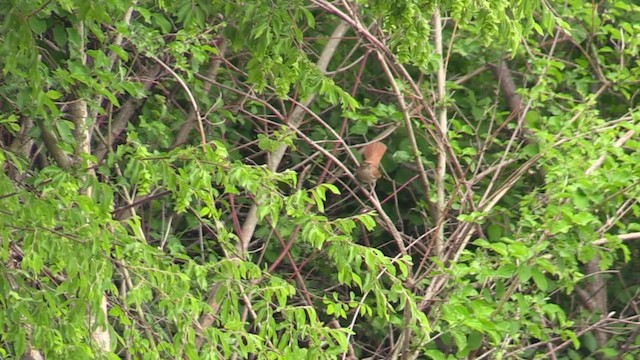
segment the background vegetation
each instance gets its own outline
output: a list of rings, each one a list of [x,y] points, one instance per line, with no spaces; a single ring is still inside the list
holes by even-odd
[[[634,1],[471,1],[370,0],[329,2],[325,0],[243,1],[12,0],[0,2],[0,214],[0,356],[4,359],[338,359],[635,359],[640,357],[638,252],[640,233],[640,6]],[[358,183],[352,175],[361,158],[359,148],[371,141],[383,141],[389,148],[382,162],[384,174],[374,188]]]

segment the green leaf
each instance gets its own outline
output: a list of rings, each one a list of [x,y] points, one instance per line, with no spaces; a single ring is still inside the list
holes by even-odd
[[[365,227],[367,231],[371,231],[372,230],[376,227],[376,223],[373,217],[369,214],[363,214],[358,216],[358,218],[360,221]]]
[[[54,26],[53,29],[53,35],[56,45],[57,45],[62,48],[66,46],[68,41],[66,29],[65,30],[64,26],[58,24],[58,25]]]
[[[128,61],[129,57],[128,53],[120,46],[115,44],[111,44],[110,46],[109,44],[109,49],[118,56],[121,60],[126,61]]]
[[[540,290],[545,291],[548,289],[548,284],[547,279],[544,274],[535,267],[531,269],[531,274],[535,283]]]
[[[493,224],[489,224],[487,231],[489,241],[495,242],[499,240],[502,236],[503,232],[502,230],[502,226],[498,225],[499,224],[491,223]]]
[[[307,25],[313,29],[314,27],[315,29],[315,19],[311,11],[309,11],[306,7],[302,7],[301,9],[305,16],[307,20]]]
[[[531,278],[532,274],[532,269],[528,265],[524,264],[518,268],[518,275],[520,282],[525,283]]]
[[[490,244],[490,248],[494,251],[500,255],[505,256],[505,257],[508,256],[507,245],[503,243],[499,242],[501,243],[494,243]]]
[[[445,360],[447,359],[446,355],[442,352],[438,350],[426,350],[424,353],[424,355],[431,359],[436,360]]]
[[[557,220],[559,221],[555,221],[550,224],[550,229],[551,233],[555,235],[555,234],[566,233],[571,229],[571,224],[568,224],[566,221],[562,220]]]
[[[35,34],[40,35],[46,32],[47,28],[47,23],[44,19],[40,19],[32,15],[29,19],[29,24],[32,30]]]
[[[60,99],[63,95],[63,94],[55,90],[50,90],[46,92],[46,96],[50,99],[55,100]]]

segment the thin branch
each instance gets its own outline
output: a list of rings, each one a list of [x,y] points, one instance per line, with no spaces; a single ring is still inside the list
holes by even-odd
[[[110,120],[108,133],[106,141],[100,143],[95,151],[96,158],[98,163],[100,164],[112,147],[114,142],[119,138],[121,133],[125,130],[128,124],[133,117],[141,100],[137,98],[130,98],[125,102],[123,103],[112,122]],[[150,90],[155,83],[161,71],[161,66],[155,65],[141,75],[142,80],[143,90],[145,92]]]
[[[447,138],[448,121],[447,120],[447,109],[445,105],[446,87],[446,72],[443,55],[442,20],[440,14],[440,8],[436,7],[433,19],[436,54],[440,55],[440,59],[437,74],[437,102],[440,104],[437,107],[437,119],[439,126],[439,134],[442,139]],[[435,248],[436,256],[441,256],[444,250],[444,221],[446,209],[446,200],[445,196],[446,190],[446,184],[445,180],[447,167],[447,153],[444,147],[444,141],[438,141],[438,153],[436,175],[436,190],[437,196],[436,207],[437,213],[435,214],[437,231],[435,235]]]
[[[204,133],[203,121],[200,114],[198,105],[196,100],[188,86],[180,76],[170,67],[161,60],[152,54],[147,54],[148,57],[155,61],[172,75],[181,86],[185,92],[192,106],[198,125],[201,138],[201,142],[203,145],[207,143],[205,131]]]
[[[177,147],[187,142],[190,133],[197,121],[197,115],[194,108],[191,108],[184,124],[180,129],[174,140],[172,147]],[[211,56],[211,62],[206,74],[206,78],[214,79],[216,78],[224,55],[226,51],[226,42],[221,36],[219,39],[219,45],[217,46],[218,52],[218,56]],[[205,82],[203,85],[203,93],[209,93],[213,83],[211,82]]]
[[[36,121],[40,130],[41,138],[45,146],[56,162],[60,167],[66,170],[70,170],[72,166],[72,162],[70,156],[58,145],[58,141],[52,131],[52,130],[47,127],[42,119],[37,119]]]
[[[328,65],[344,35],[349,28],[344,22],[340,22],[335,28],[316,65],[322,73],[326,73]],[[258,204],[253,203],[250,208],[242,228],[242,232],[240,235],[240,241],[238,245],[239,254],[246,254],[252,237],[256,228],[258,219],[257,212]],[[267,166],[272,171],[276,172],[288,147],[284,144],[270,154]],[[305,112],[303,106],[296,106],[292,112],[286,124],[290,128],[296,130],[301,123]],[[316,95],[315,94],[302,101],[305,108],[314,100]]]
[[[636,240],[640,239],[640,232],[634,232],[634,233],[615,235],[623,241]],[[592,242],[593,245],[599,246],[607,244],[610,240],[606,238],[602,238]]]

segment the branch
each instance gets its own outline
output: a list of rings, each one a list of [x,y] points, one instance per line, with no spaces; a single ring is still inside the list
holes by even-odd
[[[326,73],[327,67],[344,35],[349,28],[345,22],[340,22],[334,30],[317,63],[317,66],[322,73]],[[258,204],[253,203],[248,213],[242,228],[242,233],[240,234],[239,253],[242,257],[246,253],[249,247],[250,241],[253,236],[257,224],[258,218],[257,214]],[[287,145],[282,145],[270,154],[267,165],[271,171],[276,171],[287,149]],[[293,110],[286,125],[292,129],[297,130],[303,119],[305,112],[303,106],[296,106]],[[306,107],[314,100],[316,95],[314,94],[303,100],[302,104]]]
[[[45,146],[56,162],[59,166],[65,170],[70,170],[72,166],[72,162],[70,156],[59,147],[58,141],[53,133],[44,123],[43,119],[37,119],[36,121],[40,130],[41,134],[41,138]]]
[[[448,138],[446,129],[448,129],[447,112],[445,104],[446,72],[443,55],[442,22],[440,15],[440,8],[436,7],[433,19],[435,40],[436,54],[440,55],[440,59],[437,74],[437,101],[439,105],[437,108],[437,118],[439,134],[442,139]],[[445,181],[447,166],[447,154],[443,145],[444,141],[438,141],[438,152],[436,176],[437,207],[437,212],[435,217],[437,230],[435,238],[436,256],[441,256],[444,250],[444,221],[446,209],[446,197],[445,199],[446,185]]]
[[[189,100],[192,106],[192,110],[195,115],[199,129],[201,137],[201,142],[203,145],[206,144],[206,136],[204,131],[203,122],[199,111],[199,107],[197,102],[193,94],[186,83],[184,81],[175,71],[161,60],[152,54],[148,54],[147,56],[158,63],[162,67],[166,70],[173,76],[183,89],[186,93]]]
[[[622,241],[634,240],[636,240],[640,239],[640,232],[637,232],[633,233],[617,235],[615,236],[619,237]],[[610,241],[606,238],[602,238],[597,240],[596,240],[591,244],[598,246],[607,244]]]
[[[238,246],[238,256],[245,258],[257,224],[258,218],[257,213],[258,205],[255,201],[251,206],[243,225]],[[202,335],[205,329],[211,326],[220,306],[216,300],[221,284],[217,283],[212,286],[209,292],[208,304],[212,307],[213,311],[202,315],[197,323],[196,331],[199,336],[196,344],[198,348],[201,347],[205,339]],[[337,48],[348,28],[344,22],[340,22],[335,29],[323,51],[317,63],[318,68],[322,73],[326,73],[327,67]],[[315,99],[315,95],[311,95],[300,104],[295,107],[292,112],[286,125],[299,134],[303,134],[298,128],[302,121],[308,105]],[[272,171],[276,172],[287,148],[286,144],[281,146],[270,154],[268,161],[268,168]],[[210,82],[215,83],[215,80],[208,79]],[[331,156],[327,151],[325,154]],[[311,142],[311,145],[317,145]]]
[[[120,108],[113,121],[110,125],[110,129],[108,133],[107,141],[99,144],[95,152],[98,163],[102,162],[107,153],[112,147],[114,142],[119,138],[121,134],[126,128],[128,124],[133,117],[141,100],[137,98],[129,98]],[[156,79],[160,73],[161,69],[160,65],[155,65],[140,76],[145,80],[142,80],[144,93],[145,92],[149,91],[155,83]]]
[[[187,142],[190,134],[197,121],[196,113],[195,113],[193,108],[190,111],[184,124],[179,131],[172,145],[175,148]],[[205,76],[210,79],[216,79],[224,54],[226,51],[226,43],[223,38],[219,38],[220,44],[221,45],[217,46],[219,55],[215,56],[211,56],[211,63]],[[203,84],[203,93],[209,93],[213,83],[208,81]]]

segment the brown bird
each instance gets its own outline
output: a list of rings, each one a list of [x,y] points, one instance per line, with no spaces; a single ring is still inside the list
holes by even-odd
[[[374,142],[364,146],[364,161],[356,170],[355,174],[358,180],[364,183],[375,183],[375,181],[381,177],[379,169],[380,162],[387,148],[383,143],[378,142]]]

